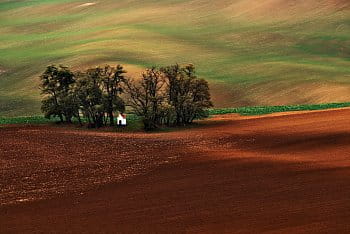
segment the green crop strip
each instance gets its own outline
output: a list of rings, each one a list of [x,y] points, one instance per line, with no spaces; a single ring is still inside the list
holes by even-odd
[[[233,108],[211,109],[209,114],[214,115],[225,114],[236,113],[242,115],[261,115],[281,112],[304,111],[322,110],[339,108],[350,107],[350,102],[345,102],[347,103],[335,103],[321,104],[301,105],[297,105],[275,106],[268,106],[246,107]]]
[[[350,102],[344,103],[333,103],[321,104],[299,105],[273,106],[242,107],[233,108],[209,109],[210,115],[215,115],[236,113],[245,116],[263,115],[268,114],[282,112],[305,111],[321,110],[341,108],[350,107]],[[29,116],[27,117],[0,117],[0,124],[41,124],[54,123],[59,121],[59,118],[47,119],[42,116]],[[140,121],[141,121],[140,117],[133,114],[129,114],[127,118],[128,118],[129,129],[138,129],[141,125]],[[87,121],[83,119],[83,123]]]

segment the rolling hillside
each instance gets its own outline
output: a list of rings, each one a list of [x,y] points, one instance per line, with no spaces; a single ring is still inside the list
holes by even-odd
[[[146,66],[190,62],[196,64],[199,75],[210,81],[216,107],[259,105],[300,104],[309,103],[338,102],[350,101],[350,2],[346,0],[164,0],[98,0],[94,1],[68,0],[0,0],[0,116],[32,115],[40,113],[40,98],[38,86],[38,76],[47,65],[54,63],[66,64],[76,69],[107,63],[113,64],[118,63],[124,64],[131,74],[137,74]]]

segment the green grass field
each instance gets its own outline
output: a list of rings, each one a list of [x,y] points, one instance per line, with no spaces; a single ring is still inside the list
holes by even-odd
[[[252,116],[269,114],[283,112],[306,111],[320,110],[341,108],[350,107],[350,101],[345,103],[329,103],[323,104],[301,105],[275,106],[266,106],[246,107],[230,108],[210,109],[209,111],[210,115],[214,115],[229,114],[235,113],[241,115]],[[21,117],[0,117],[0,125],[9,124],[41,124],[54,123],[60,120],[57,118],[47,119],[42,116],[25,116]],[[142,129],[142,124],[140,118],[133,114],[129,114],[127,118],[128,118],[128,126],[125,128],[121,128],[120,130],[130,131]]]
[[[345,102],[347,103],[335,103],[321,104],[299,105],[274,106],[267,106],[245,107],[231,108],[211,109],[209,114],[214,115],[225,114],[236,113],[242,115],[262,115],[283,112],[306,111],[332,109],[350,107],[350,102]]]
[[[55,123],[59,124],[59,118],[54,118],[48,119],[42,116],[38,115],[39,116],[31,116],[9,117],[0,117],[0,125],[17,124],[30,124],[28,125],[37,124],[55,124]],[[107,131],[116,130],[119,132],[127,132],[138,131],[143,129],[143,125],[140,117],[139,117],[135,115],[132,114],[128,115],[128,124],[126,127],[116,128],[104,127]],[[78,127],[79,123],[77,119],[73,119],[73,123]],[[83,117],[82,121],[85,125],[88,122]]]
[[[216,107],[288,105],[316,103],[343,102],[350,101],[350,2],[346,0],[310,0],[306,1],[270,0],[164,0],[160,1],[148,0],[100,0],[96,1],[66,0],[0,0],[0,116],[40,115],[40,92],[38,88],[38,77],[48,64],[65,64],[77,69],[108,63],[113,64],[119,63],[124,64],[131,75],[136,75],[147,66],[190,62],[196,64],[199,76],[209,80]]]

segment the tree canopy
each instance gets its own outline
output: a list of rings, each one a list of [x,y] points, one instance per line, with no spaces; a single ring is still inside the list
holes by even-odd
[[[135,114],[141,117],[146,130],[152,130],[164,125],[168,126],[185,125],[190,124],[196,119],[208,117],[208,108],[213,106],[210,95],[208,82],[197,77],[194,65],[190,64],[181,66],[177,64],[169,66],[157,68],[153,67],[145,70],[137,80],[125,76],[126,72],[122,65],[90,68],[84,71],[72,72],[68,67],[52,65],[47,67],[41,77],[41,88],[43,96],[41,108],[47,118],[59,117],[61,122],[71,122],[74,116],[82,124],[81,117],[85,118],[89,127],[99,127],[107,125],[114,126],[115,113],[124,113],[127,106]]]

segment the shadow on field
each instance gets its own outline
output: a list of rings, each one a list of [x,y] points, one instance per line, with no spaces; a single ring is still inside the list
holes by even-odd
[[[224,137],[220,137],[220,142],[228,144],[232,143],[232,147],[244,149],[244,150],[279,153],[283,153],[303,151],[311,151],[334,148],[338,147],[342,148],[346,145],[350,145],[350,133],[348,132],[320,133],[316,134],[304,132],[304,133],[283,134],[279,134],[274,132],[265,132],[263,133],[238,134],[234,134]]]
[[[213,160],[165,165],[145,175],[135,177],[131,180],[121,183],[107,185],[99,189],[77,197],[67,196],[57,199],[6,207],[0,211],[2,232],[25,233],[38,231],[47,232],[54,230],[58,232],[88,233],[109,232],[117,231],[123,233],[150,233],[183,232],[196,233],[209,232],[214,233],[218,231],[259,233],[264,231],[305,232],[309,230],[329,232],[343,231],[350,228],[349,224],[350,210],[346,204],[349,200],[350,188],[349,184],[350,174],[344,174],[344,168],[317,168],[307,163],[285,163],[255,158],[249,159]],[[326,225],[321,226],[312,224],[321,222]]]

